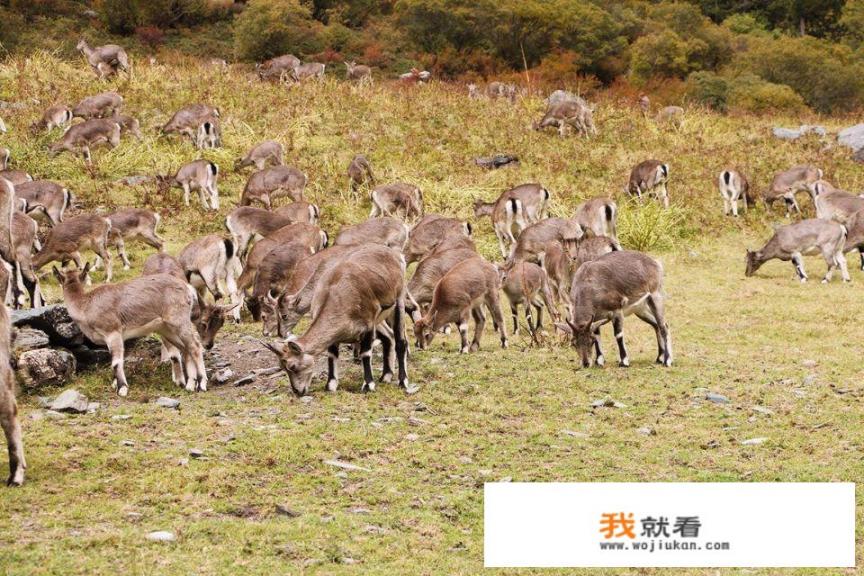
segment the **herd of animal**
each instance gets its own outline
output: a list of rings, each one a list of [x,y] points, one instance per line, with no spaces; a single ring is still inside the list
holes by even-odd
[[[611,322],[622,367],[631,364],[623,335],[623,317],[633,314],[655,329],[658,364],[669,367],[673,361],[670,331],[666,320],[662,265],[649,255],[621,248],[617,233],[618,206],[611,198],[593,198],[580,205],[571,218],[547,217],[551,192],[539,183],[526,183],[504,191],[493,201],[475,201],[475,218],[490,218],[503,261],[491,263],[476,251],[471,221],[425,212],[421,188],[406,182],[377,183],[368,158],[357,154],[346,170],[352,190],[368,189],[372,207],[368,220],[345,227],[332,240],[320,226],[320,208],[304,198],[308,176],[285,162],[284,148],[277,141],[264,141],[234,163],[235,172],[253,167],[236,207],[225,218],[226,235],[212,234],[194,239],[175,256],[163,252],[159,214],[143,208],[127,208],[105,215],[84,212],[68,216],[74,197],[63,185],[10,168],[10,151],[0,147],[0,288],[10,307],[43,305],[37,272],[51,262],[70,316],[92,342],[107,346],[112,358],[112,386],[120,396],[128,395],[129,383],[124,370],[125,341],[151,334],[160,335],[163,361],[171,362],[173,382],[191,392],[207,390],[208,380],[204,357],[228,316],[239,322],[244,308],[262,327],[266,347],[273,352],[298,396],[308,393],[318,360],[327,357],[327,390],[337,390],[340,345],[350,344],[362,363],[364,392],[375,390],[371,351],[376,340],[382,345],[381,382],[395,381],[409,394],[417,390],[408,379],[407,317],[411,317],[417,349],[427,348],[437,334],[456,326],[462,354],[479,350],[488,312],[501,346],[508,346],[508,328],[500,306],[502,292],[509,304],[514,335],[520,331],[519,308],[524,309],[528,333],[535,339],[543,326],[544,310],[570,339],[584,367],[605,364],[599,328]],[[848,280],[844,252],[858,247],[864,264],[864,200],[830,186],[815,167],[801,166],[779,173],[763,197],[769,204],[782,197],[789,210],[798,209],[795,193],[807,189],[815,198],[818,218],[782,227],[761,251],[747,254],[747,275],[771,258],[792,260],[801,279],[806,279],[800,256],[818,250],[830,265],[826,281],[837,266]],[[113,91],[86,98],[75,106],[52,105],[30,129],[43,132],[69,126],[49,151],[80,153],[89,164],[93,145],[118,146],[125,132],[140,138],[139,121],[122,113],[123,97]],[[8,307],[0,305],[0,420],[10,449],[10,485],[22,484],[25,464],[10,367]],[[193,103],[177,111],[161,129],[162,134],[185,136],[199,149],[221,146],[220,111],[209,104]],[[185,205],[196,190],[203,210],[219,210],[219,166],[210,160],[196,160],[157,180],[158,187],[182,187]],[[559,90],[549,97],[545,116],[533,127],[572,127],[588,136],[596,133],[592,106],[576,95]],[[670,165],[652,158],[633,167],[625,190],[640,200],[651,194],[668,208]],[[298,81],[323,75],[324,66],[287,55],[264,62],[256,68],[262,80]],[[90,47],[83,40],[78,47],[100,79],[129,69],[129,59],[119,46]],[[136,279],[112,284],[112,246],[128,270],[125,242],[139,240],[154,248]],[[724,169],[718,180],[726,214],[738,215],[738,204],[754,201],[748,182],[742,173]],[[493,82],[484,93],[491,97],[516,98],[516,87]],[[348,80],[371,82],[371,69],[348,62]],[[91,269],[106,268],[106,283],[89,289]],[[429,73],[412,70],[404,80],[426,82]],[[312,319],[301,336],[292,332],[307,314]],[[44,243],[39,243],[39,223],[47,229]],[[88,250],[97,256],[92,264],[81,255]],[[406,281],[406,269],[416,262],[416,269]],[[646,112],[651,107],[645,96],[639,103]],[[474,321],[474,333],[469,343],[469,322]],[[475,85],[469,95],[481,97]],[[660,113],[680,117],[675,110]]]

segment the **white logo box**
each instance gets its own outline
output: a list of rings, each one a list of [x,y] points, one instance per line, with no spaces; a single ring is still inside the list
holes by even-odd
[[[484,498],[484,562],[486,567],[852,567],[855,563],[855,483],[486,483]],[[606,539],[600,529],[603,513],[619,514],[633,513],[635,538],[621,537]],[[668,517],[670,537],[642,538],[641,518]],[[671,532],[677,516],[698,516],[700,525],[698,538],[685,538]],[[699,549],[660,549],[659,542],[696,543]],[[633,548],[632,543],[654,541],[654,552]],[[625,549],[601,549],[603,542],[620,542],[630,546]],[[707,547],[728,542],[728,549],[707,549]]]

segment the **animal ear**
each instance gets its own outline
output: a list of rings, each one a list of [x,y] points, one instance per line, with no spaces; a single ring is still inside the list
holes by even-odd
[[[570,326],[566,323],[559,322],[555,322],[555,326],[560,330],[565,333],[571,335],[573,334],[573,331]]]
[[[287,349],[289,350],[294,354],[298,355],[302,355],[304,352],[302,348],[299,343],[295,340],[289,340],[286,344]]]
[[[84,267],[81,271],[79,275],[80,279],[83,281],[85,280],[91,268],[91,263],[87,262]]]
[[[265,298],[268,302],[273,303],[275,304],[278,300],[278,294],[274,296],[274,293],[272,289],[271,289],[266,292]]]
[[[263,340],[259,340],[260,343],[276,355],[280,357],[284,356],[284,351],[285,351],[283,346],[278,344],[272,344]]]
[[[63,281],[64,280],[63,275],[59,269],[55,266],[52,266],[52,271],[54,276],[61,285],[62,285]]]
[[[235,309],[240,306],[240,302],[235,304],[227,305],[221,305],[217,306],[217,308],[226,314],[233,311]]]

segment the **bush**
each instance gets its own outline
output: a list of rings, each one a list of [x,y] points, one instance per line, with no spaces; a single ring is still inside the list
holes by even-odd
[[[648,199],[642,204],[635,200],[626,203],[619,213],[618,226],[619,238],[623,247],[634,250],[643,251],[659,251],[668,250],[674,247],[690,233],[685,225],[686,219],[686,212],[680,207],[673,205],[665,210],[659,202]]]
[[[745,74],[733,79],[730,84],[728,104],[730,108],[758,114],[775,112],[796,113],[806,112],[807,108],[803,98],[788,86],[767,82],[756,76]]]
[[[23,17],[6,9],[0,7],[0,20],[3,24],[0,28],[0,55],[11,52],[18,44],[21,38],[21,33],[25,25]]]
[[[725,79],[710,71],[701,71],[690,74],[687,81],[688,96],[694,101],[717,111],[724,112],[727,110],[727,104],[729,89],[729,84]]]
[[[738,14],[734,14],[726,18],[723,22],[723,26],[736,34],[742,34],[765,35],[767,31],[764,24],[753,15],[749,13],[742,13]]]
[[[646,79],[656,76],[683,77],[691,70],[688,61],[688,47],[686,42],[676,33],[668,28],[659,32],[639,38],[634,44],[632,48],[631,70],[635,77],[642,79]]]
[[[809,37],[794,38],[782,37],[777,39],[755,38],[749,40],[749,50],[739,54],[735,61],[735,68],[740,72],[750,72],[771,83],[787,85],[800,95],[808,105],[820,112],[826,113],[855,110],[864,104],[864,63],[856,61],[850,48]]]
[[[100,4],[100,13],[102,19],[109,31],[118,34],[128,34],[134,31],[140,24],[140,17],[137,0],[102,0]]]
[[[324,47],[318,36],[319,24],[312,20],[309,8],[302,4],[297,0],[251,0],[245,10],[237,17],[235,27],[235,51],[237,58],[242,60],[259,61],[287,53],[304,54],[321,52]]]

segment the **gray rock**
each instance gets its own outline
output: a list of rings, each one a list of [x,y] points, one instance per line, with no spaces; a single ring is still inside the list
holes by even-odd
[[[87,397],[73,389],[67,389],[61,393],[58,397],[53,400],[49,409],[59,412],[86,413],[89,405]]]
[[[815,134],[823,138],[827,133],[827,131],[824,126],[819,126],[801,125],[798,129],[792,128],[775,127],[772,132],[775,137],[786,140],[795,140],[810,134]]]
[[[17,364],[16,375],[21,386],[26,392],[32,392],[46,386],[55,386],[67,384],[72,378],[78,365],[74,356],[64,350],[57,350],[49,348],[24,351],[19,355]]]
[[[600,400],[596,400],[591,403],[592,408],[606,407],[625,408],[626,406],[625,404],[615,401],[610,398]]]
[[[278,514],[286,516],[290,518],[295,518],[300,517],[302,513],[282,504],[276,504],[276,511]]]
[[[22,110],[27,108],[27,104],[22,102],[14,102],[0,101],[0,109]]]
[[[740,443],[745,446],[759,445],[763,443],[769,439],[766,437],[759,437],[745,440]]]
[[[119,179],[116,183],[128,186],[134,186],[141,185],[153,180],[153,176],[143,175],[132,175]]]
[[[214,377],[215,382],[219,384],[223,384],[231,380],[234,376],[234,372],[229,368],[224,368],[216,373]]]
[[[656,435],[656,431],[653,428],[649,427],[641,427],[636,430],[639,434],[647,436],[652,436]]]
[[[860,152],[864,147],[864,122],[847,128],[839,132],[837,139],[839,144],[849,147],[856,152]]]
[[[168,531],[155,531],[147,534],[146,537],[148,540],[158,542],[172,542],[176,540],[176,536],[172,532]]]
[[[204,455],[204,451],[199,448],[193,448],[189,450],[189,455],[191,458],[198,459],[202,458]]]
[[[174,409],[178,409],[180,405],[180,401],[172,398],[166,397],[159,397],[155,402],[156,405],[165,408]]]
[[[729,398],[721,394],[710,392],[706,394],[705,398],[710,401],[719,404],[726,404],[730,403]]]
[[[332,466],[346,470],[355,471],[368,471],[370,469],[347,462],[339,460],[324,460],[323,462],[324,464]]]
[[[244,386],[251,383],[255,381],[257,377],[255,374],[247,374],[247,375],[239,379],[234,382],[234,386]]]
[[[26,351],[48,347],[50,342],[48,335],[43,331],[27,327],[22,327],[13,332],[14,343],[13,344],[13,354],[17,356],[21,353]]]

